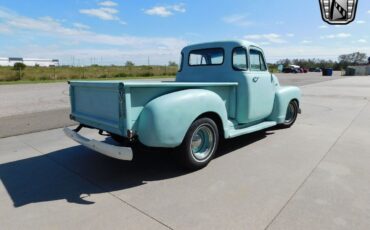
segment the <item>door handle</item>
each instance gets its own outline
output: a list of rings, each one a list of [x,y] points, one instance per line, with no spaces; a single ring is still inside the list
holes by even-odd
[[[253,79],[252,79],[255,84],[259,79],[259,77],[253,77]]]

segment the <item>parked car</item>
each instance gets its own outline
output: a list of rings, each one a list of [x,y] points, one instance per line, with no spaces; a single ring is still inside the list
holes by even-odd
[[[301,72],[297,69],[292,67],[286,67],[288,68],[283,68],[283,73],[299,73]]]
[[[213,42],[187,46],[181,52],[182,58],[179,71],[174,82],[133,81],[70,81],[71,118],[81,124],[74,131],[68,128],[64,129],[65,134],[74,140],[91,149],[111,157],[123,160],[132,160],[133,156],[132,145],[138,143],[148,147],[177,148],[176,152],[179,156],[183,165],[191,169],[198,169],[207,165],[214,156],[221,138],[227,139],[269,128],[278,125],[282,127],[290,127],[295,122],[300,109],[300,89],[292,86],[280,86],[278,79],[268,71],[263,50],[255,44],[245,41],[228,41],[224,42]],[[89,139],[77,133],[84,127],[92,128],[109,133],[113,139],[126,146],[117,146]]]
[[[317,67],[315,68],[309,68],[309,72],[321,72],[321,69]]]

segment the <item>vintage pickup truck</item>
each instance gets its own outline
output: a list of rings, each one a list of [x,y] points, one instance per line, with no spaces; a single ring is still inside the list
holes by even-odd
[[[123,160],[133,160],[132,143],[139,143],[148,147],[176,148],[183,165],[191,169],[198,169],[207,165],[214,156],[221,138],[227,139],[269,128],[273,126],[290,127],[295,121],[300,110],[300,90],[296,87],[284,87],[280,86],[277,78],[268,71],[263,51],[260,47],[255,44],[245,41],[223,41],[191,45],[184,48],[181,53],[181,63],[175,81],[70,81],[71,119],[81,123],[79,127],[73,130],[67,128],[63,129],[66,135],[85,146],[96,151],[111,157]],[[78,132],[82,127],[93,128],[110,134],[112,138],[124,144],[118,146],[82,137]]]

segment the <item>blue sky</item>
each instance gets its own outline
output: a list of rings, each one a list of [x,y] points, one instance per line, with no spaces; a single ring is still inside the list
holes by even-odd
[[[370,5],[368,0],[359,0],[356,22],[345,26],[333,26],[322,22],[318,0],[235,0],[231,1],[209,0],[170,0],[118,0],[113,1],[83,0],[70,0],[58,1],[34,0],[30,1],[18,0],[0,0],[0,57],[16,56],[42,58],[56,58],[61,60],[62,64],[72,64],[87,65],[92,63],[103,64],[121,64],[130,59],[137,64],[146,64],[149,56],[151,64],[165,64],[169,61],[177,61],[182,47],[189,44],[207,41],[234,39],[247,39],[263,46],[269,63],[282,58],[322,58],[335,60],[338,55],[358,51],[370,54]]]

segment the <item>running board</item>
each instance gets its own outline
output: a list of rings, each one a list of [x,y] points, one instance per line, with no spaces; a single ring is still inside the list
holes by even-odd
[[[260,123],[256,125],[245,128],[239,129],[230,130],[228,136],[228,138],[232,138],[246,134],[252,133],[258,131],[266,129],[277,125],[277,122],[273,121],[267,121]]]

